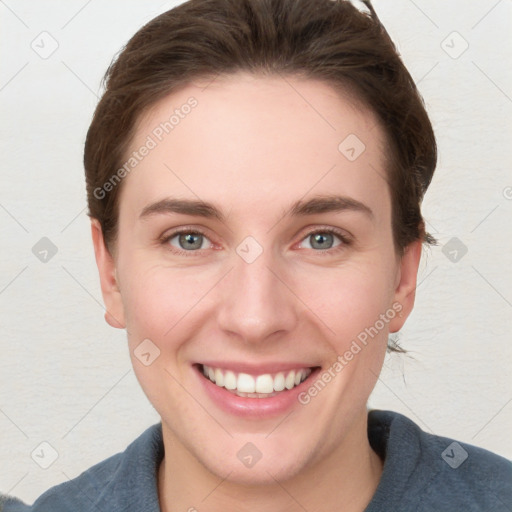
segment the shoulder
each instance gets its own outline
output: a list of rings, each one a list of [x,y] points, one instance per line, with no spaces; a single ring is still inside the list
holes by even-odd
[[[415,422],[400,414],[388,411],[370,411],[368,424],[369,438],[373,448],[384,458],[384,471],[375,496],[376,500],[389,500],[389,496],[395,497],[395,510],[412,510],[419,509],[427,511],[459,510],[472,511],[488,510],[503,511],[512,509],[512,462],[487,450],[465,443],[423,431]],[[368,512],[379,509],[367,508]]]
[[[62,512],[71,510],[90,511],[123,509],[128,503],[132,506],[140,501],[145,504],[140,510],[160,510],[151,506],[158,505],[156,481],[156,469],[163,455],[163,446],[161,430],[161,423],[150,427],[129,445],[124,452],[118,453],[91,467],[75,478],[51,488],[42,495],[30,506],[10,496],[0,497],[0,512]]]

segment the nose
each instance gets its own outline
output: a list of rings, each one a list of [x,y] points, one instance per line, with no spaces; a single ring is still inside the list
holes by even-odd
[[[286,273],[283,269],[283,262],[279,265],[276,258],[272,258],[271,251],[265,251],[254,261],[248,262],[235,253],[233,259],[233,268],[222,282],[222,286],[218,290],[219,307],[217,309],[217,318],[218,326],[225,332],[238,337],[240,341],[253,344],[262,343],[272,337],[283,336],[288,332],[294,330],[300,317],[300,302],[290,289]]]

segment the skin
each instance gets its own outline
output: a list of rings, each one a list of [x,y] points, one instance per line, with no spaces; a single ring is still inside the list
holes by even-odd
[[[399,331],[413,307],[422,242],[411,243],[400,258],[393,244],[389,188],[383,178],[386,141],[374,115],[347,95],[341,95],[323,82],[307,79],[257,76],[241,73],[189,86],[163,99],[140,119],[131,150],[139,148],[159,123],[169,118],[169,113],[194,96],[199,104],[137,166],[123,181],[120,200],[118,240],[112,255],[105,247],[99,222],[92,219],[92,235],[108,322],[114,327],[126,328],[134,370],[142,388],[161,417],[166,456],[159,469],[158,482],[161,507],[164,512],[190,510],[227,511],[331,511],[343,503],[343,511],[363,511],[377,488],[384,464],[368,443],[366,404],[382,366],[389,332]],[[206,360],[252,361],[256,363],[302,361],[328,369],[350,346],[351,342],[396,303],[403,308],[308,405],[294,404],[291,414],[263,419],[244,419],[222,411],[203,391],[192,364]],[[373,217],[354,210],[320,213],[301,218],[282,215],[294,201],[332,194],[347,196],[371,208]],[[148,205],[170,196],[212,202],[226,215],[225,221],[174,213],[156,214],[140,219],[141,211]],[[184,250],[177,235],[167,242],[159,239],[179,227],[201,229],[205,234],[201,248],[180,255],[172,250]],[[367,148],[355,161],[349,161],[337,148],[349,134],[356,134]],[[149,339],[160,349],[160,355],[150,366],[143,366],[133,353],[143,339]],[[254,262],[248,264],[235,250],[247,236],[252,236],[264,250]],[[249,441],[263,454],[260,462],[247,469],[235,455]],[[346,244],[335,235],[321,251],[310,234],[338,228],[352,243]]]

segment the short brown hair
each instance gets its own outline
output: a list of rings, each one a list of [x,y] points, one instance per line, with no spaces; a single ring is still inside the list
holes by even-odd
[[[159,100],[198,79],[244,71],[274,75],[293,75],[322,80],[341,90],[352,92],[378,116],[388,141],[386,178],[389,184],[392,201],[392,223],[395,248],[400,254],[410,242],[418,240],[435,244],[435,239],[425,231],[420,205],[436,166],[437,154],[435,136],[422,99],[396,48],[377,16],[369,0],[364,2],[369,12],[360,11],[347,0],[190,0],[151,20],[134,35],[109,67],[103,80],[105,91],[95,111],[86,139],[84,157],[89,211],[88,215],[99,220],[107,247],[112,248],[116,240],[121,183],[105,192],[102,187],[116,175],[132,140],[138,118]]]

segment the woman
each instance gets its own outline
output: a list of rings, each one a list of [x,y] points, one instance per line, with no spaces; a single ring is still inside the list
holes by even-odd
[[[151,21],[134,36],[107,72],[106,88],[88,132],[84,157],[93,242],[109,325],[126,329],[134,369],[143,390],[163,420],[138,437],[124,452],[99,463],[75,479],[49,490],[29,508],[13,498],[5,502],[4,511],[124,510],[171,511],[186,510],[315,511],[508,510],[512,505],[509,461],[482,449],[426,433],[406,417],[389,411],[367,411],[367,400],[375,385],[388,347],[388,334],[400,331],[413,307],[422,244],[436,242],[425,230],[420,207],[436,166],[436,145],[432,128],[417,89],[369,2],[367,14],[346,1],[314,0],[191,0]]]

